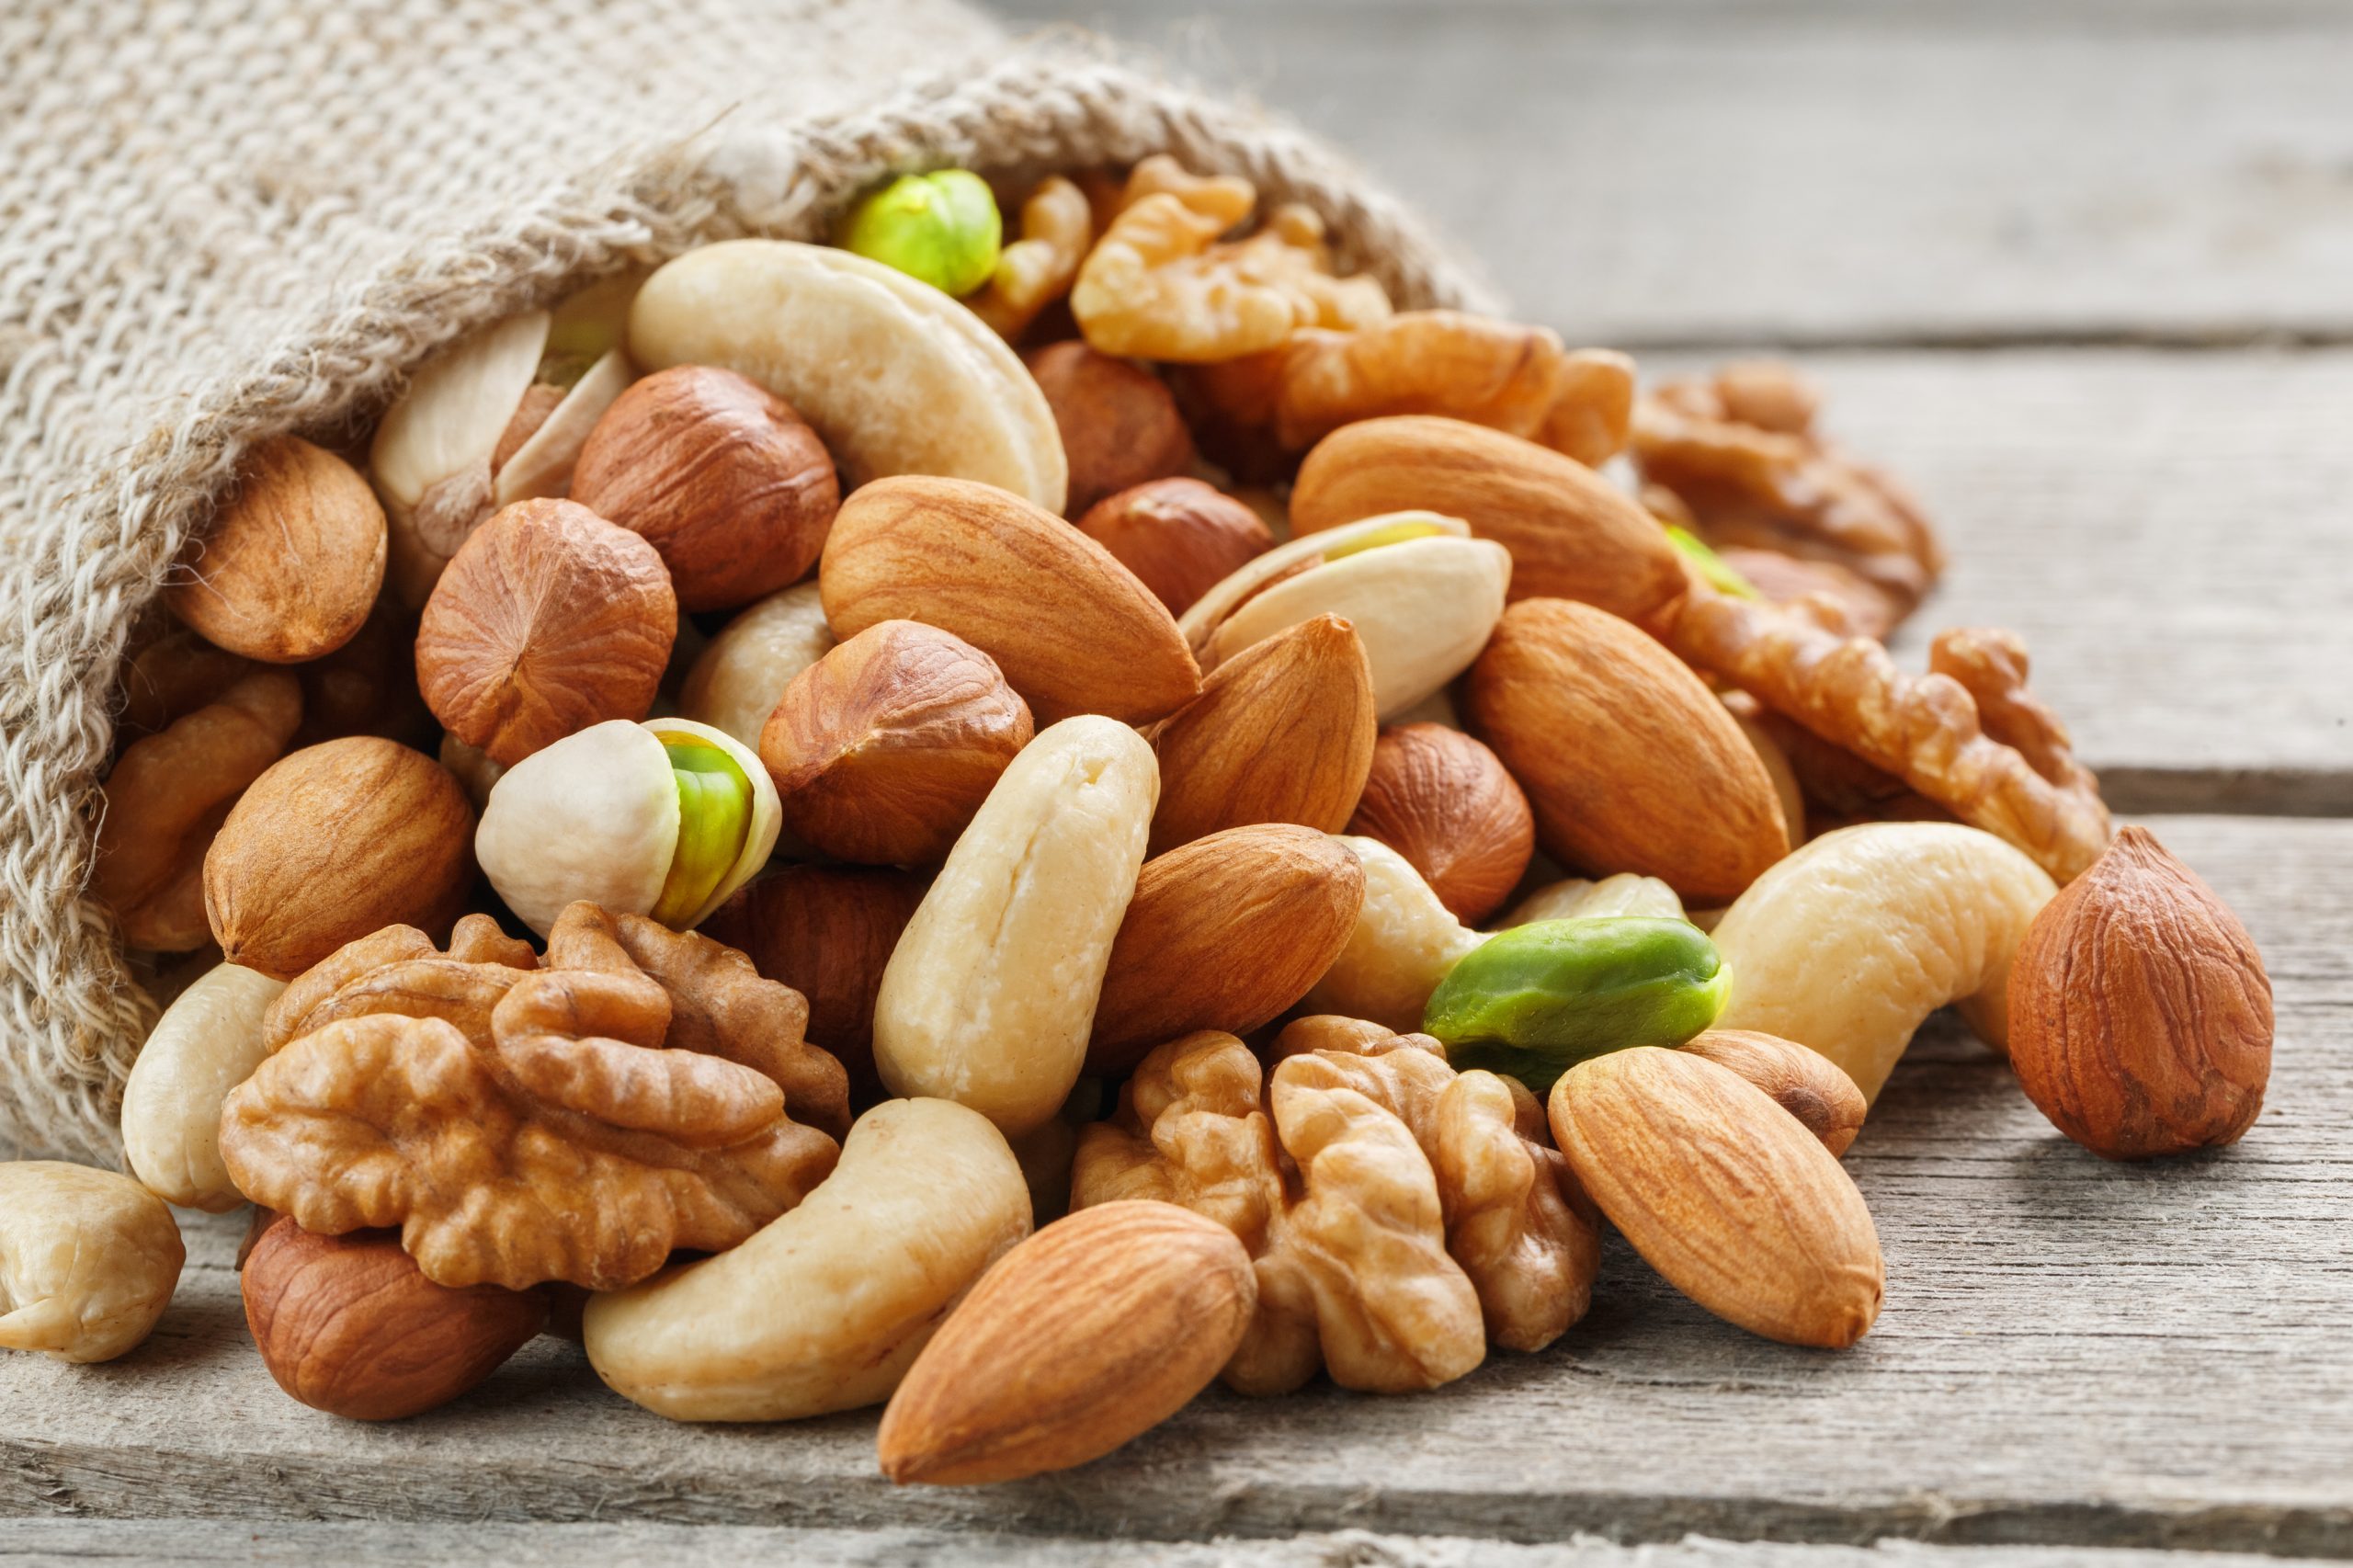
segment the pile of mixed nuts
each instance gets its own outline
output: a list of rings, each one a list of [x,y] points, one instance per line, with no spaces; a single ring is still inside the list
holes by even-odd
[[[1606,1218],[1671,1283],[1731,1323],[1793,1345],[1847,1346],[1873,1324],[1883,1279],[1873,1220],[1838,1159],[1923,1018],[1954,1003],[2062,1131],[2104,1156],[2136,1159],[2235,1140],[2261,1108],[2272,1028],[2262,961],[2232,912],[2141,830],[2119,835],[2006,632],[1948,631],[1915,676],[1881,645],[1937,580],[1939,541],[1901,486],[1823,438],[1807,386],[1767,364],[1638,392],[1628,358],[1453,311],[1398,311],[1370,278],[1339,276],[1315,216],[1160,158],[1002,192],[961,170],[899,179],[858,205],[835,244],[718,243],[472,335],[418,372],[358,459],[288,436],[256,449],[130,649],[91,884],[166,1010],[131,1075],[121,1123],[131,1177],[43,1162],[0,1165],[0,1345],[98,1361],[136,1346],[172,1296],[183,1249],[166,1205],[259,1208],[242,1277],[255,1343],[290,1395],[346,1417],[398,1418],[457,1398],[540,1332],[570,1335],[620,1394],[678,1420],[780,1420],[885,1402],[880,1462],[897,1481],[996,1481],[1085,1462],[1163,1420],[1203,1388],[1423,1390],[1555,1340],[1586,1310]]]

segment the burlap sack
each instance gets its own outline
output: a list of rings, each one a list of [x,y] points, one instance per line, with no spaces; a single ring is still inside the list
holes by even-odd
[[[364,425],[429,352],[477,324],[557,296],[598,273],[735,233],[813,236],[847,195],[892,169],[952,163],[986,169],[1128,160],[1160,148],[1320,210],[1350,263],[1369,267],[1404,303],[1473,303],[1472,288],[1396,204],[1298,131],[1208,94],[1128,68],[1079,40],[1014,46],[1001,28],[950,0],[37,0],[0,19],[0,1146],[113,1161],[119,1087],[155,1009],[127,969],[108,915],[84,896],[124,637],[246,445],[288,429],[342,437]]]

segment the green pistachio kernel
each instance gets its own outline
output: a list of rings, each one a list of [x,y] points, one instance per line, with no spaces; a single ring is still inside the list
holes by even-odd
[[[1665,525],[1665,531],[1673,545],[1698,566],[1702,577],[1720,592],[1737,597],[1754,599],[1762,596],[1745,577],[1727,563],[1708,545],[1688,530],[1675,525]]]
[[[863,199],[851,212],[839,241],[844,248],[889,266],[956,297],[967,294],[990,279],[1000,251],[1003,222],[986,182],[968,171],[950,169],[928,175],[902,176]]]
[[[1428,1000],[1423,1028],[1447,1045],[1449,1061],[1459,1069],[1480,1068],[1512,1076],[1540,1095],[1579,1061],[1632,1046],[1677,1046],[1711,1027],[1728,994],[1731,974],[1708,937],[1685,920],[1645,916],[1597,916],[1539,922],[1502,932],[1458,961]]]
[[[665,925],[679,927],[691,921],[741,856],[752,825],[753,788],[742,769],[726,752],[690,734],[665,734],[660,737],[669,758],[679,797],[680,826],[671,865],[652,917]]]

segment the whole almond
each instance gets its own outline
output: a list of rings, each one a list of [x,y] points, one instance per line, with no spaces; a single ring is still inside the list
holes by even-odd
[[[1040,728],[1074,715],[1094,712],[1133,723],[1159,718],[1190,699],[1199,689],[1199,669],[1167,608],[1104,548],[1048,511],[1006,491],[971,481],[904,476],[870,482],[843,503],[824,548],[820,571],[821,595],[829,625],[844,640],[890,619],[915,619],[951,632],[989,655],[1030,706]]]
[[[444,930],[456,918],[472,881],[474,813],[457,778],[436,761],[397,743],[374,737],[349,737],[303,748],[278,761],[252,784],[227,816],[205,858],[203,880],[207,918],[226,960],[289,982],[346,944],[394,924]]]
[[[2109,1159],[2144,1159],[2235,1142],[2260,1113],[2270,1068],[2274,1024],[2270,985],[2259,952],[2232,909],[2144,829],[2127,826],[2098,859],[2040,911],[2013,957],[2008,991],[2009,1059],[2029,1097],[2066,1136]]]
[[[1841,1348],[1855,1343],[1874,1323],[1883,1292],[1883,1262],[1870,1210],[1834,1153],[1770,1097],[1729,1069],[1681,1051],[1635,1047],[1594,1057],[1574,1067],[1555,1084],[1547,1109],[1554,1136],[1580,1185],[1634,1248],[1676,1288],[1710,1312],[1754,1333],[1789,1344]]]
[[[761,733],[758,754],[776,783],[785,827],[802,842],[828,856],[866,864],[922,865],[943,859],[1007,765],[1033,735],[1030,711],[989,657],[951,633],[912,620],[888,620],[847,639],[792,679]]]
[[[269,1372],[287,1393],[306,1405],[353,1420],[396,1420],[442,1405],[478,1385],[545,1326],[550,1312],[545,1291],[520,1292],[487,1285],[450,1290],[429,1281],[391,1232],[369,1231],[332,1236],[305,1232],[290,1217],[279,1216],[255,1238],[241,1266],[241,1290],[250,1331]]]
[[[1397,415],[1347,424],[1324,438],[1304,459],[1290,499],[1295,537],[1401,509],[1424,509],[1464,519],[1475,536],[1502,542],[1513,556],[1510,598],[1561,597],[1592,604],[1630,619],[1642,620],[1682,597],[1685,580],[1680,559],[1663,530],[1636,502],[1582,463],[1526,439],[1465,422],[1431,415]]]
[[[1229,829],[1194,841],[1145,862],[1113,946],[1095,1017],[1086,1071],[1098,1075],[1125,1072],[1163,1041],[1204,1028],[1244,1035],[1267,1023],[1305,994],[1336,958],[1354,929],[1364,896],[1363,869],[1352,849],[1325,834],[1297,825],[1270,824]]]
[[[1107,1454],[1177,1412],[1214,1379],[1240,1343],[1256,1310],[1256,1278],[1247,1250],[1225,1226],[1172,1203],[1133,1199],[1094,1206],[1047,1226],[1006,1253],[952,1312],[911,1367],[885,1410],[876,1439],[881,1468],[896,1483],[973,1484],[1013,1480],[1070,1468]]]
[[[1458,920],[1474,926],[1500,906],[1519,882],[1533,854],[1535,827],[1527,798],[1492,750],[1462,732],[1431,722],[1384,729],[1378,740],[1366,786],[1347,832],[1387,843],[1415,867]]]
[[[1465,718],[1528,792],[1541,846],[1557,859],[1597,873],[1633,872],[1664,880],[1693,908],[1728,903],[1790,847],[1779,801],[1766,767],[1731,714],[1690,669],[1637,627],[1591,605],[1539,598],[1510,607],[1470,676]]]
[[[1757,1031],[1711,1028],[1678,1048],[1724,1067],[1758,1088],[1802,1123],[1833,1155],[1843,1155],[1859,1132],[1868,1111],[1867,1102],[1852,1079],[1830,1059],[1804,1045]]]
[[[339,648],[357,635],[377,598],[386,567],[388,534],[385,514],[365,479],[344,459],[295,437],[284,436],[258,444],[241,460],[234,491],[223,501],[211,527],[186,548],[165,600],[174,615],[216,646],[252,659],[284,664],[309,661]]]
[[[1149,847],[1154,855],[1224,828],[1260,823],[1291,823],[1328,833],[1345,828],[1358,800],[1370,765],[1378,730],[1370,662],[1351,626],[1342,618],[1324,614],[1254,644],[1220,665],[1207,679],[1199,697],[1147,733],[1159,757],[1162,785]]]

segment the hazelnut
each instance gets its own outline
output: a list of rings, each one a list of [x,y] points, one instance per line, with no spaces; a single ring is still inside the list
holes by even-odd
[[[886,1096],[873,1062],[872,1026],[875,1000],[888,960],[928,886],[924,875],[895,869],[860,866],[793,866],[762,878],[738,894],[702,926],[705,934],[747,953],[762,975],[802,992],[810,1006],[805,1039],[837,1058],[849,1074],[854,1103],[864,1107]]]
[[[549,1314],[545,1296],[487,1285],[451,1290],[428,1281],[391,1231],[369,1231],[336,1236],[313,1234],[281,1215],[256,1240],[243,1264],[242,1291],[249,1328],[271,1376],[294,1400],[334,1415],[359,1420],[396,1420],[445,1404],[478,1385],[540,1331]]]
[[[731,608],[798,581],[816,562],[841,497],[832,460],[815,432],[786,403],[741,374],[713,366],[682,365],[647,376],[617,398],[588,436],[572,479],[571,499],[652,542],[668,569],[679,604],[688,611]]]
[[[1079,517],[1101,498],[1149,481],[1185,473],[1196,455],[1190,432],[1169,390],[1153,373],[1073,339],[1030,350],[1022,357],[1051,406],[1070,469],[1065,516]]]
[[[387,563],[386,516],[363,477],[344,459],[290,435],[262,443],[244,456],[233,492],[220,508],[210,529],[186,548],[165,599],[174,615],[217,646],[255,660],[282,664],[308,661],[338,649],[358,632],[378,596]]]
[[[1173,613],[1180,616],[1212,585],[1275,544],[1273,534],[1256,509],[1200,481],[1179,477],[1149,482],[1111,494],[1085,511],[1077,526],[1128,567]]]
[[[1521,880],[1534,851],[1534,826],[1530,807],[1522,790],[1492,750],[1468,734],[1436,723],[1421,722],[1386,729],[1378,737],[1367,782],[1347,832],[1387,844],[1415,868],[1459,921],[1474,926],[1499,907]]]
[[[228,814],[204,858],[203,882],[206,916],[226,960],[289,982],[347,943],[398,923],[438,930],[455,920],[472,882],[473,812],[457,778],[430,757],[392,741],[364,735],[331,741],[292,752],[262,773]]]
[[[776,782],[786,827],[812,847],[842,859],[876,864],[927,865],[944,858],[1008,764],[1033,735],[1031,712],[989,656],[949,632],[910,619],[882,620],[846,641],[791,680],[762,732],[758,754]]]
[[[2025,1092],[2063,1133],[2107,1159],[2140,1159],[2234,1142],[2260,1112],[2270,1066],[2274,1022],[2269,981],[2255,944],[2229,906],[2143,828],[2126,827],[2096,862],[2038,913],[2013,957],[2008,993],[2008,1053]]]
[[[653,704],[677,631],[677,606],[666,571],[652,544],[571,501],[530,500],[506,506],[474,531],[452,558],[426,605],[417,636],[416,670],[426,702],[446,729],[508,767],[554,741],[604,720],[642,718]]]

